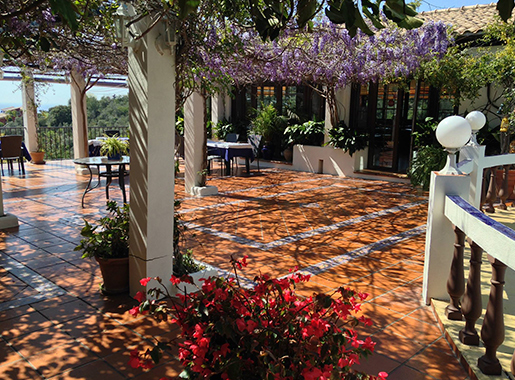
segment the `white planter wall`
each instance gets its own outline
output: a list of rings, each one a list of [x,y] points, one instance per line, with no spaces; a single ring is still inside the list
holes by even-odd
[[[335,175],[343,177],[356,177],[355,171],[365,170],[367,163],[367,149],[360,151],[354,153],[352,157],[345,151],[328,146],[323,147],[304,145],[294,145],[292,170]]]

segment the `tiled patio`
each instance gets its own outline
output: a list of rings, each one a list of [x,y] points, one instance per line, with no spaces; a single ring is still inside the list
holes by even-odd
[[[373,374],[386,370],[391,380],[446,379],[469,379],[444,338],[431,309],[421,303],[422,272],[427,200],[412,193],[408,185],[376,181],[353,180],[329,176],[266,169],[249,177],[212,178],[209,183],[218,186],[220,195],[201,199],[185,196],[180,178],[176,190],[178,197],[183,199],[180,211],[188,227],[185,243],[199,259],[224,270],[229,269],[229,255],[249,255],[248,279],[259,271],[280,277],[296,266],[313,274],[312,280],[300,290],[304,295],[316,291],[328,292],[341,285],[347,285],[371,294],[363,309],[376,323],[362,334],[372,334],[377,344],[375,354],[359,368]],[[135,320],[125,312],[136,303],[127,296],[105,298],[99,292],[100,274],[95,262],[80,259],[80,253],[72,251],[80,239],[79,233],[83,217],[93,220],[105,211],[104,189],[97,189],[86,196],[86,209],[81,209],[80,200],[88,177],[76,175],[71,161],[64,161],[38,166],[27,165],[27,174],[23,177],[16,172],[3,177],[5,211],[20,218],[20,229],[2,234],[0,247],[0,379],[158,379],[164,376],[175,377],[180,371],[172,351],[165,362],[149,372],[127,368],[128,351],[144,337],[170,337],[175,333],[146,319]],[[120,202],[121,194],[114,184],[111,195]]]

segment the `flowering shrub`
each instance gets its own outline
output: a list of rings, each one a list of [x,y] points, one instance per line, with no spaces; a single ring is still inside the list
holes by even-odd
[[[149,313],[159,320],[178,325],[183,335],[175,343],[179,348],[179,358],[185,369],[180,377],[192,379],[306,379],[385,379],[388,375],[382,371],[377,378],[353,371],[352,366],[373,352],[375,344],[369,337],[362,341],[352,328],[360,323],[371,325],[371,319],[353,316],[360,308],[360,302],[368,295],[341,287],[332,295],[316,294],[308,298],[301,298],[295,294],[296,283],[309,281],[309,275],[293,273],[283,279],[272,279],[265,275],[256,276],[254,289],[246,289],[240,286],[236,270],[246,265],[246,257],[240,261],[231,260],[235,270],[236,278],[210,278],[205,280],[199,292],[186,295],[179,295],[180,302],[168,296],[170,302],[145,299],[145,294],[139,293],[140,305],[131,310],[132,315]],[[159,343],[152,349],[142,354],[136,351],[131,352],[130,366],[135,367],[150,368],[152,361],[159,362],[161,350],[167,347],[169,343]],[[164,287],[148,290],[149,294],[157,298],[167,292]],[[170,280],[174,283],[191,282],[187,275],[180,278],[172,276]],[[141,279],[141,284],[146,286],[151,278]],[[154,278],[162,285],[161,279]]]

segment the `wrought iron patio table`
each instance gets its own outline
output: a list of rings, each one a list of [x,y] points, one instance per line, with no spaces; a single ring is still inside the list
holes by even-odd
[[[128,173],[125,166],[130,164],[130,156],[122,156],[122,159],[109,160],[105,157],[88,157],[76,159],[73,162],[78,165],[83,165],[88,168],[90,176],[87,186],[83,194],[81,204],[84,209],[84,199],[86,194],[92,190],[99,187],[101,182],[102,177],[106,177],[106,199],[109,199],[109,186],[111,183],[113,177],[118,177],[119,185],[123,195],[123,202],[127,203],[124,178]],[[95,186],[91,186],[93,175],[92,166],[96,166],[98,175],[98,181]],[[101,166],[105,166],[106,169],[103,173],[100,169]],[[112,166],[118,166],[118,170],[113,170]]]

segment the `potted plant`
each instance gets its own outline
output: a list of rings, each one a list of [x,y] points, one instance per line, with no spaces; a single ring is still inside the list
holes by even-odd
[[[259,112],[258,110],[256,116],[252,121],[252,134],[261,135],[264,141],[262,151],[263,158],[269,160],[274,157],[274,150],[278,142],[281,141],[281,138],[287,125],[287,117],[278,115],[277,111],[273,105],[270,104],[265,106],[263,104]]]
[[[356,151],[365,149],[368,145],[369,137],[368,133],[351,128],[346,125],[344,121],[340,121],[337,126],[332,128],[329,132],[329,141],[327,144],[344,150],[348,152],[351,157]]]
[[[100,155],[105,156],[110,160],[119,160],[123,155],[127,155],[128,151],[128,146],[127,141],[121,140],[116,136],[109,137],[105,136],[107,137],[102,141],[102,145],[100,149]]]
[[[182,296],[177,299],[169,297],[159,278],[143,278],[140,283],[145,286],[155,280],[160,286],[147,290],[152,299],[147,299],[143,293],[137,293],[141,304],[130,310],[131,315],[145,314],[153,316],[156,320],[178,326],[181,330],[181,339],[172,341],[178,348],[179,359],[184,368],[180,378],[195,379],[201,378],[242,380],[283,379],[351,379],[385,379],[388,375],[381,371],[377,377],[357,373],[352,367],[359,362],[359,358],[373,353],[375,343],[369,338],[359,339],[354,327],[360,324],[371,325],[370,319],[354,315],[360,311],[360,303],[368,296],[342,287],[332,294],[316,294],[308,298],[297,296],[295,290],[297,283],[309,281],[309,275],[295,272],[285,278],[273,279],[263,274],[254,278],[255,286],[249,289],[240,286],[238,273],[246,264],[246,256],[241,260],[230,259],[236,277],[226,278],[209,278],[205,280],[199,292]],[[133,349],[129,363],[134,368],[149,368],[160,359],[162,350],[169,348],[170,343],[162,341],[143,353]],[[170,280],[174,283],[191,282],[187,275],[180,278],[172,276]]]
[[[107,208],[108,214],[98,220],[98,224],[94,225],[85,220],[85,225],[80,232],[83,238],[75,249],[75,251],[83,251],[82,258],[94,258],[99,264],[103,279],[103,283],[101,287],[102,292],[109,295],[123,293],[129,291],[129,205],[125,204],[120,208],[115,201],[107,201]]]
[[[324,136],[325,122],[308,121],[301,124],[295,124],[287,127],[284,132],[284,135],[286,139],[287,149],[282,153],[287,161],[291,161],[292,155],[292,147],[296,144],[317,146],[321,146],[323,142]],[[290,152],[287,152],[288,148]]]

